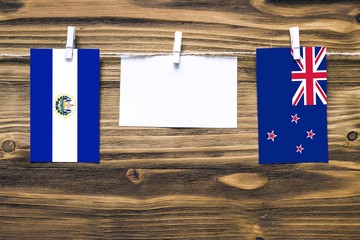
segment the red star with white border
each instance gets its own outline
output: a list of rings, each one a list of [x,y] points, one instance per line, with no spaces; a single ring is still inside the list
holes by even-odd
[[[295,122],[297,125],[297,121],[300,119],[297,115],[297,112],[295,115],[291,115],[292,120],[291,121],[291,122]]]
[[[268,136],[267,140],[272,140],[274,142],[276,136],[277,138],[277,136],[274,132],[274,131],[273,129],[271,133],[267,132]]]
[[[300,143],[300,145],[295,147],[297,148],[296,152],[302,153],[302,152],[304,149]]]
[[[317,135],[314,133],[312,129],[310,131],[306,131],[307,133],[307,138],[309,138],[313,139],[313,136]]]

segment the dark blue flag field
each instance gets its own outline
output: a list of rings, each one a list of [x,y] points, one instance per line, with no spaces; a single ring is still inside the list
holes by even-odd
[[[256,49],[257,77],[258,113],[258,125],[259,159],[260,164],[283,163],[322,162],[328,162],[327,116],[327,105],[326,84],[327,80],[326,61],[326,47],[301,47],[301,59],[297,60],[293,59],[291,48]]]

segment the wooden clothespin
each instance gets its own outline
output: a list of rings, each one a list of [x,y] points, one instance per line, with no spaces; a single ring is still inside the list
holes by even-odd
[[[299,27],[291,27],[290,30],[290,35],[291,47],[293,52],[293,56],[294,60],[296,60],[301,58],[300,53],[300,44],[299,31]]]
[[[71,26],[68,26],[67,37],[66,49],[65,56],[66,59],[72,59],[73,55],[73,51],[75,48],[75,27]]]
[[[180,62],[181,49],[182,39],[182,32],[175,32],[174,46],[173,49],[173,61],[175,64],[179,64]]]

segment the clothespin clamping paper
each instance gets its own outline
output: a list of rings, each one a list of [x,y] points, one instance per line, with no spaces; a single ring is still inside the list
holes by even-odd
[[[65,56],[66,59],[72,59],[73,55],[73,51],[75,48],[75,27],[71,26],[68,26],[67,37],[66,49]]]
[[[290,30],[290,36],[291,46],[293,54],[294,61],[301,58],[300,53],[300,44],[299,31],[299,27],[291,27]]]
[[[179,64],[180,62],[181,49],[182,37],[182,32],[175,32],[175,37],[173,51],[173,61],[175,64]]]

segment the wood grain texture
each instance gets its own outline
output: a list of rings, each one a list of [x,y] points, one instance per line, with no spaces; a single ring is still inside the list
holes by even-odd
[[[240,55],[238,62],[238,129],[212,129],[128,128],[118,127],[118,112],[120,69],[120,59],[116,57],[101,57],[101,164],[29,164],[29,58],[0,57],[0,239],[258,239],[360,239],[360,138],[356,134],[360,132],[360,103],[359,56],[328,56],[328,106],[329,164],[304,164],[258,165],[255,55]],[[105,1],[83,0],[46,1],[42,0],[0,0],[0,54],[27,54],[32,47],[64,48],[66,38],[66,25],[77,25],[77,47],[82,48],[100,48],[102,52],[172,52],[173,31],[183,31],[183,51],[209,52],[216,51],[253,51],[257,48],[289,46],[289,26],[300,26],[302,45],[326,45],[329,52],[360,52],[359,1],[328,1],[202,0],[109,0]]]

